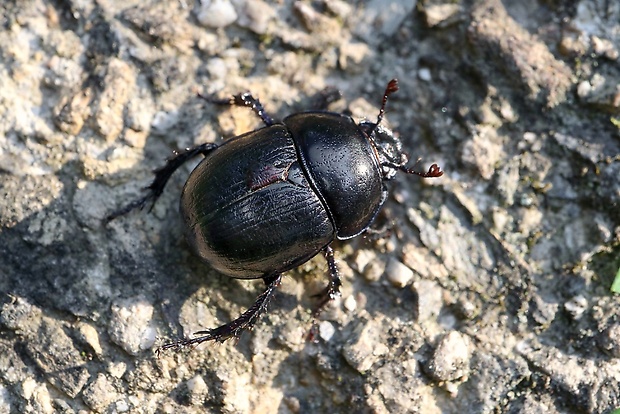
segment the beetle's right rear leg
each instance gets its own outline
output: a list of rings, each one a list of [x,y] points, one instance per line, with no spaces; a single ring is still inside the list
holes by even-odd
[[[329,277],[328,285],[320,292],[314,295],[318,300],[314,307],[312,312],[313,320],[312,326],[309,331],[307,337],[308,340],[313,341],[317,338],[318,332],[318,318],[321,312],[329,302],[341,296],[340,289],[342,284],[337,266],[335,261],[333,248],[328,244],[324,249],[324,254],[328,265]]]
[[[216,104],[221,105],[242,106],[251,108],[253,112],[257,114],[265,124],[266,126],[270,126],[275,123],[274,119],[267,113],[258,99],[253,97],[250,92],[246,92],[235,95],[233,95],[231,99],[219,99],[212,97],[199,94],[198,96],[207,101]]]
[[[256,299],[255,303],[236,319],[226,324],[216,328],[203,331],[195,332],[194,335],[202,335],[194,338],[178,340],[170,343],[165,344],[156,350],[157,356],[162,351],[173,349],[177,350],[189,346],[195,346],[207,341],[214,341],[223,342],[232,338],[238,338],[243,331],[250,329],[254,326],[258,319],[266,310],[268,304],[275,292],[281,281],[281,274],[276,274],[263,277],[263,281],[268,285],[264,292]]]
[[[186,162],[197,155],[201,154],[205,156],[218,147],[218,144],[206,143],[189,149],[177,154],[173,158],[169,159],[164,166],[154,171],[155,177],[152,183],[147,187],[148,193],[143,197],[130,203],[124,207],[117,210],[108,215],[105,219],[106,223],[120,216],[124,215],[137,208],[142,209],[147,203],[151,202],[151,209],[163,191],[165,186],[174,172]]]

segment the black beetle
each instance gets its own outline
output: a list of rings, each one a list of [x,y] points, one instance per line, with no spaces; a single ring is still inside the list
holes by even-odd
[[[231,277],[245,279],[263,279],[267,287],[252,306],[235,320],[218,328],[197,332],[198,337],[165,344],[162,349],[198,344],[210,340],[224,341],[253,326],[281,281],[281,274],[302,264],[323,250],[329,267],[329,284],[321,293],[314,315],[330,300],[339,295],[340,280],[330,244],[335,239],[343,240],[354,237],[368,229],[387,197],[385,181],[393,178],[397,171],[428,177],[439,177],[444,173],[434,163],[425,174],[407,168],[408,157],[403,153],[400,140],[388,129],[380,125],[389,95],[399,89],[395,79],[388,83],[376,123],[365,121],[358,124],[349,116],[328,112],[306,112],[292,114],[279,123],[266,114],[260,102],[248,93],[236,95],[230,100],[216,102],[249,107],[265,122],[266,127],[229,139],[221,145],[206,143],[178,154],[157,170],[147,195],[108,216],[107,221],[157,200],[174,171],[194,156],[201,154],[205,157],[189,176],[182,193],[180,207],[186,228],[187,239],[198,256],[219,271]]]

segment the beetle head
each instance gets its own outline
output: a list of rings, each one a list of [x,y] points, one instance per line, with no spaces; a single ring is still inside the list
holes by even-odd
[[[439,177],[444,174],[436,164],[432,164],[427,172],[421,172],[405,167],[408,161],[408,157],[402,150],[402,144],[399,138],[394,136],[393,132],[381,125],[382,120],[385,112],[385,107],[389,96],[398,90],[398,83],[396,79],[392,79],[388,84],[384,93],[379,113],[375,123],[365,121],[360,123],[359,125],[373,145],[377,153],[377,157],[381,166],[384,180],[392,179],[398,171],[416,175],[427,178],[432,177]]]
[[[376,151],[377,157],[383,173],[383,179],[388,180],[392,179],[395,175],[397,171],[406,165],[408,161],[408,157],[402,150],[402,144],[399,138],[395,136],[391,130],[383,126],[371,122],[363,121],[359,125],[362,130],[366,133]]]

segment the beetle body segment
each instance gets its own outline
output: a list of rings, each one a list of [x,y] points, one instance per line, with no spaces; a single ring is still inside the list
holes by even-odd
[[[290,131],[295,142],[303,165],[312,184],[325,204],[336,228],[336,234],[339,239],[351,238],[363,232],[371,223],[385,200],[383,179],[377,154],[372,143],[351,117],[335,113],[307,112],[292,115],[284,119],[284,123]]]
[[[189,243],[200,257],[220,272],[235,278],[261,278],[266,274],[279,273],[295,267],[310,259],[334,239],[334,227],[322,202],[308,182],[301,168],[293,141],[284,125],[276,124],[229,140],[208,155],[192,172],[184,188],[180,201],[181,212],[186,224],[186,233]]]

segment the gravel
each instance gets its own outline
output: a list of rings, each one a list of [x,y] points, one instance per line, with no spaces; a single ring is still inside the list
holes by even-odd
[[[28,0],[0,4],[0,274],[0,412],[30,413],[304,413],[309,412],[358,413],[608,413],[620,407],[620,338],[617,297],[608,290],[620,264],[620,5],[608,0],[447,1],[235,0],[148,1]],[[321,255],[286,274],[266,316],[236,342],[202,344],[199,348],[154,355],[161,344],[228,322],[250,306],[264,284],[227,278],[196,259],[185,242],[178,210],[179,195],[192,164],[175,173],[152,211],[137,211],[104,225],[103,217],[138,197],[152,179],[152,172],[177,150],[206,142],[217,142],[261,126],[249,109],[220,107],[197,97],[197,92],[221,98],[250,90],[276,119],[315,106],[328,91],[340,90],[344,98],[330,103],[331,110],[373,120],[377,115],[383,90],[391,78],[398,78],[400,87],[387,104],[385,122],[399,134],[416,170],[437,162],[446,173],[439,180],[400,175],[390,184],[391,194],[376,221],[376,232],[333,245],[343,279],[342,296],[313,321],[313,295],[326,286],[326,263]],[[315,321],[318,327],[313,342],[307,339]]]

